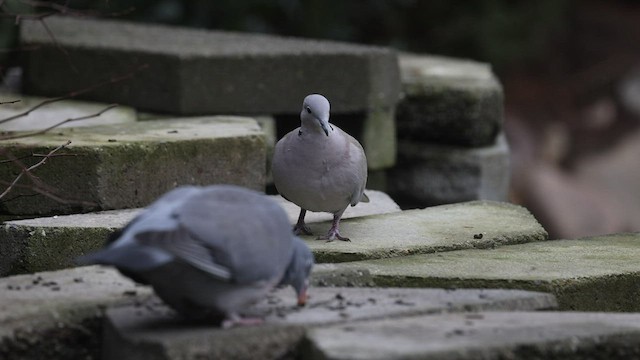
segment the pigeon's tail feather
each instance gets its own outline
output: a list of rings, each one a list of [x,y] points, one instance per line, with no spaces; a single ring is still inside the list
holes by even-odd
[[[76,263],[80,265],[98,264],[115,266],[121,270],[132,272],[138,272],[147,271],[163,265],[173,260],[172,255],[162,250],[150,247],[137,245],[128,245],[124,246],[107,248],[93,253],[82,256],[76,259]]]
[[[361,197],[360,202],[367,203],[371,202],[370,201],[369,197],[363,192]]]

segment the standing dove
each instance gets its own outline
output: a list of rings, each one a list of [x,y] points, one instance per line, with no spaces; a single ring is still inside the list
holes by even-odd
[[[113,236],[105,249],[78,259],[78,263],[112,265],[137,282],[151,285],[161,299],[186,317],[227,318],[223,325],[257,322],[261,319],[241,319],[238,312],[261,298],[275,286],[292,285],[297,292],[299,305],[304,305],[313,256],[304,242],[292,234],[286,213],[277,203],[257,192],[230,185],[218,185],[205,187],[188,186],[176,188],[159,198],[126,226],[120,233]]]
[[[279,193],[286,199],[301,207],[299,218],[293,230],[297,234],[312,234],[304,221],[306,211],[333,213],[333,221],[327,235],[318,239],[349,241],[349,238],[341,236],[339,229],[340,220],[348,205],[354,206],[360,202],[370,202],[364,192],[367,179],[367,163],[363,148],[357,140],[336,126],[329,123],[330,109],[329,101],[323,96],[318,94],[311,94],[304,99],[301,114],[301,126],[287,134],[276,144],[272,164],[272,172],[275,185]]]

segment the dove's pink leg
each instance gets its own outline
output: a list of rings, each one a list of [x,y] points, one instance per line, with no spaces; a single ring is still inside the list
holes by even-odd
[[[343,241],[350,241],[350,239],[346,237],[341,237],[339,230],[339,225],[341,217],[345,210],[343,210],[333,215],[333,220],[332,225],[328,232],[326,236],[318,237],[318,239],[322,240],[326,240],[330,242],[336,239]]]
[[[305,224],[304,219],[306,214],[306,210],[301,208],[297,223],[296,224],[293,229],[295,235],[312,235],[312,233],[308,226]]]

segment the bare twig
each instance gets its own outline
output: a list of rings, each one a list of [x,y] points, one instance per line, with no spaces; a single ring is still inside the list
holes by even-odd
[[[52,103],[76,97],[89,92],[106,85],[113,84],[132,78],[137,72],[148,68],[148,64],[144,64],[125,74],[112,77],[101,82],[80,90],[70,92],[68,94],[53,98],[47,99],[23,112],[0,120],[0,124],[2,124],[30,114],[30,113],[39,108]]]
[[[91,118],[97,117],[101,115],[107,111],[114,108],[118,106],[118,104],[111,104],[96,113],[79,117],[74,118],[70,118],[43,129],[31,132],[25,133],[21,133],[13,135],[0,135],[0,140],[7,140],[23,138],[29,137],[45,133],[64,124],[75,121],[85,120]]]
[[[8,101],[0,102],[0,105],[11,104],[17,103],[21,101],[22,100],[17,99],[19,100],[12,100]]]
[[[35,164],[27,168],[23,169],[9,185],[0,195],[0,200],[15,187],[20,179],[21,179],[23,175],[27,174],[46,163],[47,160],[56,152],[68,146],[71,142],[69,139],[66,143],[59,146],[50,151],[48,154]]]

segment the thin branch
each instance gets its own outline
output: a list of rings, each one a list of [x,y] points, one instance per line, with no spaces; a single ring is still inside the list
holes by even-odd
[[[14,135],[0,135],[0,140],[8,140],[24,138],[33,136],[45,133],[64,124],[71,122],[89,119],[90,118],[98,117],[104,113],[118,106],[118,104],[111,104],[96,113],[79,117],[74,118],[70,118],[40,130],[26,133],[22,133]]]
[[[16,119],[28,115],[35,110],[43,106],[56,102],[77,97],[78,96],[92,91],[103,86],[120,82],[131,78],[139,71],[147,69],[150,65],[144,64],[125,74],[113,77],[101,82],[80,90],[70,92],[68,94],[53,98],[47,99],[27,110],[23,112],[0,120],[0,124],[2,124]]]
[[[0,101],[0,105],[11,104],[17,103],[21,101],[19,98],[18,100],[2,101],[4,102]]]
[[[10,184],[0,195],[1,200],[7,193],[13,189],[13,187],[17,185],[17,183],[23,175],[32,171],[42,165],[45,164],[48,159],[56,152],[68,146],[71,142],[69,139],[66,143],[59,146],[50,151],[45,157],[35,164],[27,168],[22,170]]]

